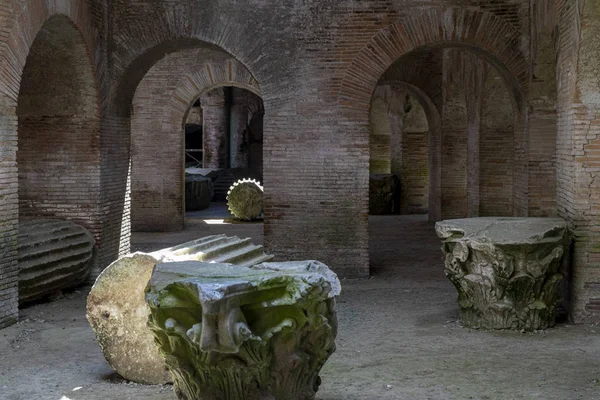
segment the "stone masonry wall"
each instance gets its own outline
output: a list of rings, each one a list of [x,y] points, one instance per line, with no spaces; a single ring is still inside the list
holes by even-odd
[[[96,101],[100,114],[99,164],[91,163],[85,173],[99,173],[98,229],[101,265],[128,251],[130,209],[128,185],[132,184],[129,155],[133,99],[141,79],[168,54],[206,48],[226,55],[248,71],[246,85],[259,90],[265,106],[264,127],[265,239],[267,250],[282,259],[318,259],[332,266],[343,277],[365,277],[369,274],[368,241],[369,108],[377,83],[398,60],[420,49],[458,46],[491,64],[502,78],[514,110],[514,140],[512,185],[513,215],[552,214],[552,187],[535,185],[557,173],[556,204],[559,214],[569,220],[576,233],[573,289],[575,320],[594,320],[600,312],[599,255],[596,228],[598,224],[596,152],[599,87],[595,71],[598,15],[597,2],[577,0],[570,1],[490,0],[431,0],[307,2],[140,0],[85,1],[65,0],[0,0],[0,262],[0,327],[16,318],[16,227],[18,223],[17,106],[21,76],[30,47],[46,19],[53,14],[65,14],[81,34],[97,92]],[[542,64],[547,45],[532,46],[532,4],[543,4],[558,9],[558,121],[556,163],[552,160],[552,117],[532,109],[538,118],[528,119],[530,88],[535,86],[531,54]],[[143,105],[162,104],[166,131],[181,125],[200,81],[208,87],[231,79],[237,68],[233,62],[202,69],[202,80],[189,79],[162,100],[151,95]],[[457,209],[447,216],[462,215],[468,210],[467,172],[462,160],[469,143],[460,125],[446,132],[456,132],[456,139],[443,138],[442,175],[449,172],[446,166],[457,163],[454,186],[462,189],[450,196]],[[439,98],[454,99],[463,87],[449,85],[443,97],[439,74],[426,81],[406,82],[419,86],[448,121],[453,106],[464,110],[467,105],[455,100],[441,105]],[[470,196],[479,196],[488,192],[484,184]],[[405,69],[406,76],[418,77],[418,71]],[[454,152],[463,156],[449,158]]]

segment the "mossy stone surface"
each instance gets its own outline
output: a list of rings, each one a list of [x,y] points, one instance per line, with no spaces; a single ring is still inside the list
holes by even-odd
[[[180,399],[192,400],[277,399],[313,399],[320,383],[319,372],[324,363],[335,349],[334,341],[337,331],[335,299],[340,293],[340,285],[336,275],[323,264],[314,261],[283,263],[265,263],[249,268],[224,264],[207,264],[192,262],[157,264],[146,290],[146,298],[151,309],[150,326],[175,381],[175,392]]]
[[[227,202],[229,211],[238,219],[250,221],[262,218],[263,208],[263,188],[258,181],[250,179],[243,179],[234,183],[229,190],[227,196]]]
[[[568,257],[564,257],[569,247],[569,236],[566,221],[556,218],[473,218],[437,222],[435,230],[443,242],[443,251],[445,255],[445,273],[457,290],[463,325],[475,328],[533,330],[545,329],[555,324],[555,311],[560,299],[560,285],[566,274]]]

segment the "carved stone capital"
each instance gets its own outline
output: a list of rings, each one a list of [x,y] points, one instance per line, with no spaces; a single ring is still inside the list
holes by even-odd
[[[457,290],[463,325],[476,328],[499,329],[523,329],[528,330],[545,329],[554,325],[556,304],[560,301],[559,286],[566,274],[565,257],[569,244],[567,224],[564,220],[555,218],[473,218],[438,222],[435,230],[443,242],[443,250],[445,257],[445,273]]]
[[[313,399],[320,383],[318,372],[335,349],[334,341],[337,331],[335,308],[335,298],[340,292],[340,285],[336,275],[323,264],[313,261],[282,263],[264,263],[249,268],[227,264],[212,264],[193,262],[157,264],[146,290],[146,296],[151,312],[149,324],[175,382],[175,392],[180,400],[237,400],[241,399],[298,400]]]

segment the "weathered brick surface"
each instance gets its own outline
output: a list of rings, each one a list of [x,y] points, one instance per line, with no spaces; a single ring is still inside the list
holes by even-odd
[[[252,82],[245,82],[264,99],[265,244],[269,251],[283,259],[320,259],[344,276],[363,277],[369,273],[368,240],[369,107],[375,88],[387,78],[415,88],[412,93],[423,106],[429,122],[430,213],[441,215],[442,185],[447,185],[457,209],[447,215],[503,213],[518,215],[550,215],[555,211],[569,220],[576,233],[574,276],[574,314],[577,320],[597,320],[600,294],[598,235],[597,124],[600,108],[597,63],[598,11],[596,2],[579,0],[433,0],[306,2],[151,0],[0,0],[0,321],[1,326],[16,318],[16,290],[15,241],[19,214],[18,177],[39,178],[30,167],[17,168],[17,129],[30,136],[40,129],[39,141],[50,136],[41,126],[50,126],[65,139],[75,130],[82,135],[72,141],[75,147],[87,145],[91,163],[78,159],[64,175],[68,196],[55,198],[56,208],[64,217],[78,219],[83,205],[93,205],[87,216],[100,244],[99,268],[129,249],[130,215],[129,186],[137,183],[130,173],[130,144],[138,115],[152,116],[142,130],[147,135],[167,134],[180,138],[184,115],[203,88],[221,85],[219,78],[234,70],[233,64],[219,64],[199,72],[201,82],[174,66],[154,75],[168,54],[189,54],[200,49],[214,51],[243,66]],[[83,86],[95,88],[96,120],[87,111],[49,119],[33,115],[18,122],[16,111],[24,68],[34,40],[47,19],[54,14],[65,14],[79,33],[70,43],[85,47],[86,57],[78,57],[94,81]],[[445,48],[457,45],[495,68],[508,94],[497,95],[489,80],[483,88],[442,84]],[[500,112],[508,118],[507,97],[512,104],[513,119],[512,152],[510,136],[500,134],[504,127],[485,122],[495,104],[485,102],[486,91],[503,102]],[[54,195],[46,190],[47,198],[21,199],[22,210],[33,214]],[[557,59],[557,113],[553,116],[551,79],[553,59]],[[558,58],[553,58],[549,37],[557,29]],[[461,92],[469,99],[483,98],[479,116],[475,102],[457,101]],[[34,158],[35,141],[20,156]],[[176,194],[182,179],[176,178],[167,192]],[[46,173],[49,188],[60,180]],[[471,116],[463,119],[451,112],[454,108]],[[498,171],[511,164],[513,171],[504,176]],[[58,160],[49,155],[40,158],[50,165]],[[473,135],[479,117],[481,124],[480,136]],[[86,104],[69,95],[70,104]],[[85,178],[85,186],[67,187]],[[477,159],[481,168],[467,172]],[[556,157],[551,143],[556,136]],[[158,86],[172,95],[157,92]],[[492,156],[494,146],[503,147]],[[144,100],[134,105],[134,96]],[[558,131],[551,130],[556,118]]]
[[[369,169],[371,174],[391,174],[391,132],[390,119],[388,115],[388,105],[385,99],[377,95],[377,91],[373,97],[370,109],[370,154]]]
[[[539,0],[532,3],[531,30],[531,46],[532,64],[528,118],[529,136],[529,216],[555,216],[557,212],[556,201],[556,182],[557,106],[556,44],[554,39],[558,18],[558,10],[554,0]]]
[[[406,117],[404,124],[404,137],[402,142],[403,162],[401,185],[401,195],[400,210],[401,214],[420,214],[428,212],[429,204],[429,127],[424,109],[416,99],[411,98],[411,108]]]
[[[103,27],[103,14],[97,6],[88,7],[88,1],[57,0],[46,1],[2,1],[0,5],[0,123],[0,238],[0,327],[14,321],[17,316],[17,284],[16,243],[19,218],[49,216],[76,220],[90,228],[98,239],[100,260],[109,258],[102,236],[103,220],[99,208],[100,179],[99,156],[99,91],[101,76],[95,72],[104,64],[101,58],[102,46],[97,34],[99,28]]]
[[[557,74],[558,78],[557,202],[559,215],[568,219],[572,226],[575,240],[572,277],[572,295],[571,310],[575,321],[600,322],[600,309],[599,305],[600,291],[600,248],[598,244],[600,237],[598,228],[600,221],[600,210],[598,206],[600,179],[597,179],[600,169],[598,145],[600,141],[600,83],[597,71],[597,65],[600,54],[598,38],[600,31],[600,8],[597,2],[576,0],[562,4],[559,21],[558,58]]]
[[[479,216],[513,216],[513,180],[514,116],[513,105],[503,80],[493,67],[488,73],[483,93],[481,108],[480,147],[480,191]]]
[[[203,164],[205,168],[229,168],[229,122],[230,112],[228,99],[230,92],[228,88],[218,88],[210,91],[206,92],[200,97],[200,101],[203,112],[203,127],[204,143]]]

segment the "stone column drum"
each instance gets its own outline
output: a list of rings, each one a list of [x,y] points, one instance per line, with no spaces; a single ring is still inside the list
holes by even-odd
[[[443,221],[436,224],[436,232],[444,243],[442,249],[445,255],[445,273],[457,290],[463,326],[491,329],[517,329],[532,330],[545,329],[555,324],[555,309],[560,300],[559,286],[567,271],[565,254],[568,250],[569,244],[567,224],[564,220],[556,218],[473,218]]]
[[[157,264],[146,290],[146,296],[151,312],[149,324],[175,382],[174,392],[181,400],[313,400],[320,383],[319,370],[335,349],[334,341],[337,331],[335,300],[341,290],[338,278],[327,266],[315,261],[280,263],[264,263],[249,268],[227,264],[212,264],[188,262]]]

